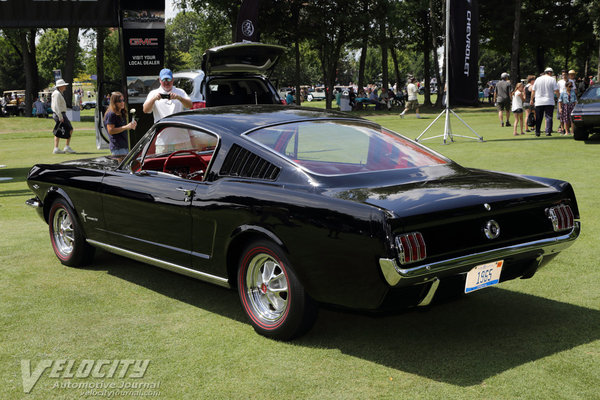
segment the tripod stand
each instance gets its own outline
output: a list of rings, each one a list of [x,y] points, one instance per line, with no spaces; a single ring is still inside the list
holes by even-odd
[[[477,140],[484,142],[483,138],[479,135],[461,118],[450,108],[450,93],[449,70],[449,48],[450,26],[450,0],[446,0],[446,15],[445,60],[445,66],[446,70],[445,74],[446,94],[446,107],[434,120],[415,140],[418,142],[421,138],[435,123],[443,115],[445,115],[445,126],[443,135],[439,135],[423,139],[421,140],[426,140],[443,137],[443,143],[447,145],[447,141],[454,142],[453,137],[455,136]],[[450,121],[450,113],[457,117],[463,124],[473,132],[477,137],[454,135],[452,133]]]
[[[443,137],[443,143],[447,145],[447,141],[454,142],[453,138],[454,136],[478,140],[482,143],[484,141],[482,136],[478,135],[462,118],[451,109],[447,106],[427,127],[415,140],[418,142],[425,133],[445,114],[445,122],[444,131],[443,135],[439,135],[427,138],[422,139],[423,141],[432,139],[440,137]],[[451,113],[462,122],[465,126],[471,130],[476,137],[457,135],[453,135],[451,128],[450,117],[450,113]]]

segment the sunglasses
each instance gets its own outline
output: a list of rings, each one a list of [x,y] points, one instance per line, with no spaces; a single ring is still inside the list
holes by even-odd
[[[120,103],[124,102],[124,99],[117,99],[116,98],[115,103]]]
[[[163,81],[161,82],[165,82],[168,83],[172,81],[172,79],[170,78],[165,78],[161,80]]]

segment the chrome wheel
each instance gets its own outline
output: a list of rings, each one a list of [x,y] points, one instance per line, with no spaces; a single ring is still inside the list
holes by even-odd
[[[75,235],[72,218],[66,209],[60,207],[54,214],[52,222],[52,228],[54,242],[57,250],[63,257],[67,257],[72,253],[74,248]]]
[[[275,323],[281,319],[286,313],[288,306],[289,295],[288,288],[288,280],[285,272],[276,260],[268,254],[259,253],[250,260],[246,274],[246,292],[250,305],[257,316],[265,322],[270,323]]]

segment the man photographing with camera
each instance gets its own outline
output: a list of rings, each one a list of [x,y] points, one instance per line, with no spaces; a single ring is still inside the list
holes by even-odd
[[[149,92],[146,100],[143,105],[143,109],[144,113],[153,113],[154,123],[167,116],[181,111],[185,108],[192,108],[192,101],[184,90],[177,88],[173,86],[173,75],[170,69],[165,68],[161,70],[159,75],[160,87]]]

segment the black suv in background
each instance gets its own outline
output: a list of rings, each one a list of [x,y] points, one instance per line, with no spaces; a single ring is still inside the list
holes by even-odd
[[[268,78],[281,55],[286,49],[282,46],[258,43],[235,43],[209,49],[204,53],[201,70],[174,72],[174,86],[186,91],[192,100],[194,109],[199,108],[227,105],[244,104],[279,104],[283,102],[277,91]]]
[[[225,105],[246,104],[277,104],[284,103],[269,78],[280,57],[286,49],[282,46],[251,42],[240,42],[208,49],[203,55],[201,69],[197,70],[177,72],[173,74],[174,86],[185,90],[192,100],[193,109]],[[157,76],[127,77],[128,107],[136,107],[139,118],[142,109],[142,105],[150,91],[159,87],[160,83]],[[104,113],[107,105],[100,89],[98,95],[98,104],[95,115],[97,149],[107,148],[109,136],[103,123]],[[150,126],[150,121],[144,126],[139,121],[136,136],[143,135]]]

